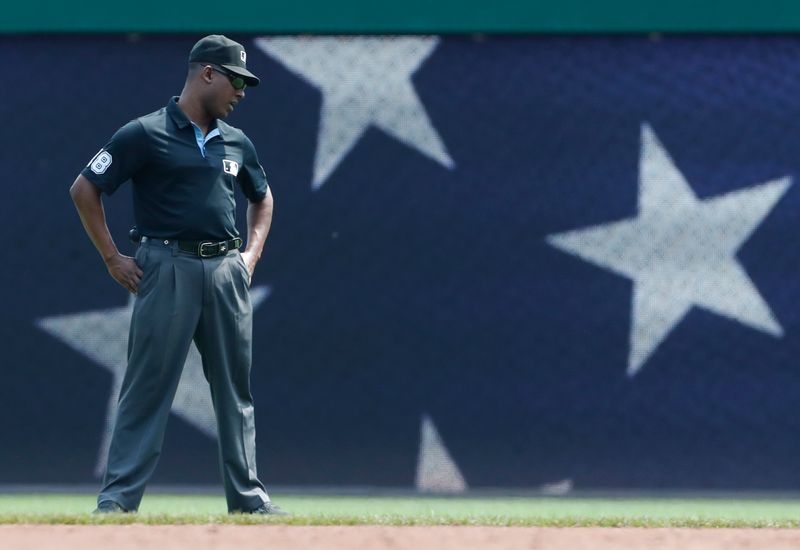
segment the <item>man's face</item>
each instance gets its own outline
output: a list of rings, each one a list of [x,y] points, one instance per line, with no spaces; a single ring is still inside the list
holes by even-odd
[[[245,92],[244,88],[238,90],[234,87],[234,83],[241,85],[242,81],[236,82],[232,82],[232,76],[223,69],[210,66],[206,66],[203,71],[207,71],[207,76],[210,80],[206,104],[207,111],[215,118],[225,118],[234,110],[237,105],[245,96]]]

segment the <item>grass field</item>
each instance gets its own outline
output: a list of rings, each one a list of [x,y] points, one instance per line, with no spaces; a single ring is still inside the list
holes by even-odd
[[[274,523],[297,525],[440,525],[531,526],[752,527],[800,528],[800,500],[767,500],[747,499],[737,500],[692,498],[688,499],[669,498],[649,499],[617,498],[471,498],[453,498],[273,495],[273,500],[292,513],[290,517],[264,517],[227,514],[224,500],[221,496],[193,495],[146,495],[137,514],[94,516],[89,513],[95,506],[93,495],[50,495],[0,494],[0,524],[121,524],[136,523],[159,524],[241,524]]]

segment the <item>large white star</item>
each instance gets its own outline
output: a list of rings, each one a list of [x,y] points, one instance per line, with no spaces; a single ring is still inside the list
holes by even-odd
[[[635,375],[651,355],[694,305],[701,307],[777,337],[784,335],[782,328],[736,257],[737,251],[761,223],[791,184],[788,177],[703,200],[699,200],[650,127],[644,123],[641,132],[638,217],[548,236],[547,241],[552,245],[592,263],[632,279],[634,283],[628,375]]]
[[[117,403],[126,366],[129,329],[134,300],[132,296],[127,306],[87,312],[47,317],[36,321],[37,326],[87,357],[113,375],[112,390],[109,397],[104,431],[94,475],[101,476],[104,472]],[[209,387],[202,370],[201,358],[196,346],[192,344],[172,406],[172,412],[208,436],[216,439],[217,431]],[[253,309],[257,308],[270,294],[269,286],[253,287],[250,292]]]
[[[322,91],[323,96],[312,186],[315,190],[322,186],[333,171],[371,125],[375,126],[447,167],[452,169],[454,165],[441,139],[432,125],[411,81],[412,75],[435,49],[438,43],[438,37],[265,37],[254,40],[257,47],[283,64],[289,69]]]

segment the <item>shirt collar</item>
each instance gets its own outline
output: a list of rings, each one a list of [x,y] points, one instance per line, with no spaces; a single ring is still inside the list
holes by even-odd
[[[179,98],[178,96],[174,96],[168,103],[166,107],[166,111],[171,117],[179,129],[183,129],[187,127],[192,126],[192,122],[190,120],[178,105],[177,102]],[[222,129],[215,119],[212,126],[209,130],[209,134],[215,129],[217,129],[219,134],[222,135]]]

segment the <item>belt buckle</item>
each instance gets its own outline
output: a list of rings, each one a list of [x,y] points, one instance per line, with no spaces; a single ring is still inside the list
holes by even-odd
[[[204,247],[209,246],[214,246],[219,244],[211,241],[204,241],[199,244],[198,249],[198,255],[202,258],[208,258],[213,257],[217,254],[207,253],[204,252]]]

